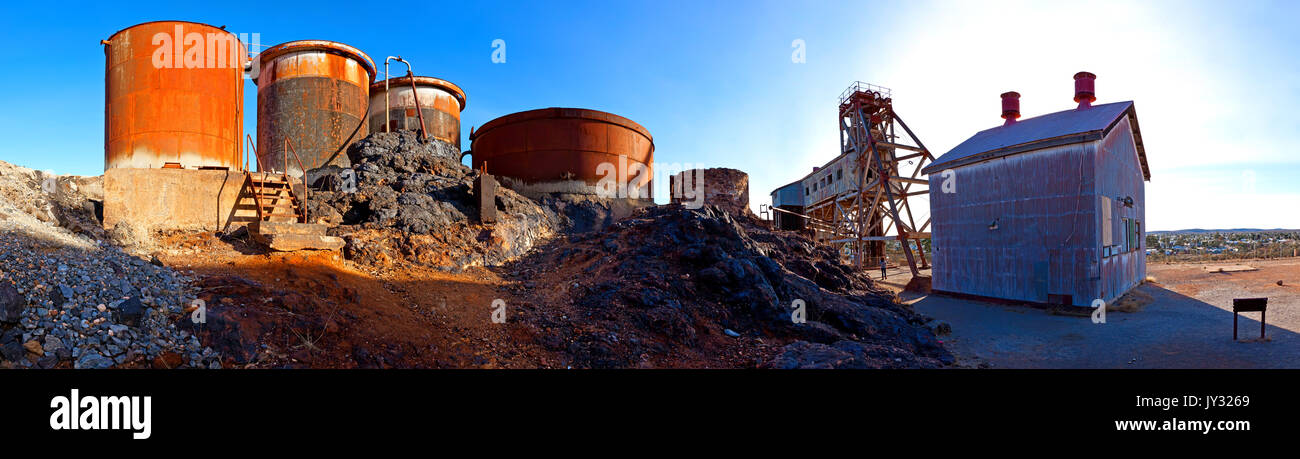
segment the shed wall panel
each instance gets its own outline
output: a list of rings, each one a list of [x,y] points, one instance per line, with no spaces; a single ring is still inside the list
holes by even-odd
[[[1146,274],[1145,251],[1145,235],[1146,231],[1144,179],[1129,119],[1125,117],[1120,120],[1107,136],[1100,141],[1094,167],[1097,171],[1097,195],[1101,198],[1108,198],[1114,200],[1111,226],[1115,244],[1123,245],[1125,238],[1124,217],[1140,222],[1140,230],[1134,250],[1107,257],[1101,257],[1101,275],[1104,280],[1102,297],[1108,304],[1117,299],[1144,279]],[[1130,196],[1134,202],[1131,207],[1120,204],[1119,200]]]
[[[1004,157],[952,169],[955,191],[947,194],[941,186],[930,187],[932,224],[933,268],[933,288],[937,290],[1033,302],[1048,302],[1047,294],[1069,295],[1075,305],[1086,306],[1101,294],[1097,244],[1100,238],[1095,191],[1097,141],[1056,147]]]

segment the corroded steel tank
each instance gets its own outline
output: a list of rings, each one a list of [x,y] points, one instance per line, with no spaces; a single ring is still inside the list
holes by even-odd
[[[372,60],[360,50],[341,43],[319,40],[302,40],[277,45],[260,52],[257,77],[258,97],[257,103],[258,157],[262,168],[279,171],[286,170],[294,175],[301,175],[301,170],[293,154],[286,151],[286,138],[290,142],[303,168],[310,169],[327,165],[349,166],[347,146],[365,137],[369,131],[365,125],[369,86],[374,80],[376,71]]]
[[[247,55],[246,49],[236,36],[220,28],[200,23],[177,21],[159,21],[140,24],[121,30],[102,42],[106,58],[105,93],[105,168],[160,168],[170,162],[183,168],[222,167],[237,170],[241,168],[243,112],[243,73]]]
[[[426,131],[430,137],[460,146],[460,114],[466,106],[466,96],[458,86],[441,79],[421,76],[393,78],[386,80],[391,94],[388,98],[389,116],[385,118],[385,81],[376,82],[370,86],[369,132],[383,132],[386,119],[393,131],[400,129],[418,130],[420,121],[418,110],[422,113]],[[411,89],[413,79],[415,90]]]
[[[599,194],[602,179],[615,180],[625,190],[630,183],[646,194],[640,199],[652,199],[652,188],[654,143],[647,129],[624,117],[600,111],[574,108],[547,108],[510,114],[490,121],[471,134],[472,166],[502,177],[502,183],[526,195],[551,193]],[[636,197],[619,194],[619,198]]]

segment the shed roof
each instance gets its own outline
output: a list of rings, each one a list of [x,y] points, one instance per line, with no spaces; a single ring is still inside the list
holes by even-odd
[[[1056,146],[1097,140],[1102,138],[1125,116],[1129,117],[1144,178],[1149,181],[1150,177],[1133,101],[1097,105],[1084,109],[1072,109],[1021,120],[1008,126],[999,126],[981,131],[939,157],[921,172],[928,175],[942,170],[1014,154]]]
[[[797,187],[801,189],[802,188],[801,184],[803,180],[803,178],[779,187],[773,190],[770,194],[775,194],[787,188],[792,188]]]

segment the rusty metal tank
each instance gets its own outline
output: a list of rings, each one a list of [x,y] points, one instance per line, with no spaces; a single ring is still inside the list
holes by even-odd
[[[624,117],[600,111],[574,108],[546,108],[510,114],[490,121],[471,133],[472,167],[502,177],[502,183],[523,194],[533,196],[549,193],[601,194],[602,180],[615,180],[626,190],[626,184],[634,184],[644,196],[630,196],[619,193],[618,198],[652,199],[653,158],[654,146],[652,137],[646,128]]]
[[[459,87],[445,80],[422,76],[394,78],[387,80],[390,94],[388,98],[389,116],[385,118],[385,81],[378,81],[370,86],[369,132],[383,132],[386,119],[393,131],[400,129],[419,130],[420,120],[418,110],[422,113],[426,131],[430,137],[453,144],[460,149],[460,114],[466,106],[466,96]]]
[[[258,55],[257,84],[257,153],[261,167],[270,170],[286,170],[293,175],[301,175],[301,170],[293,154],[286,151],[286,138],[306,170],[327,165],[349,166],[347,146],[367,136],[368,130],[365,124],[370,85],[374,80],[376,72],[373,61],[363,52],[346,44],[320,40],[303,40],[284,43],[267,49]]]
[[[236,36],[220,28],[205,24],[181,21],[158,21],[139,24],[117,32],[102,42],[106,59],[105,90],[105,168],[160,168],[165,166],[186,168],[219,167],[239,170],[242,162],[244,65],[247,60],[247,50]]]

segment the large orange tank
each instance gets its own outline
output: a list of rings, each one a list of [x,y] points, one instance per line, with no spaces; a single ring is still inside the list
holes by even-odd
[[[260,166],[268,170],[287,171],[293,175],[301,175],[301,170],[293,154],[286,151],[286,138],[291,144],[303,168],[310,169],[327,165],[349,166],[347,147],[367,135],[366,119],[369,87],[376,75],[374,63],[366,54],[355,48],[341,43],[318,40],[304,40],[285,43],[266,49],[259,55],[257,112],[258,154]]]
[[[160,168],[171,162],[184,168],[221,167],[237,170],[242,167],[243,73],[247,55],[246,49],[236,36],[220,28],[200,23],[177,21],[159,21],[140,24],[121,30],[102,42],[106,58],[105,93],[105,168]]]
[[[458,86],[438,78],[416,76],[412,78],[402,77],[376,82],[370,86],[369,132],[383,132],[385,123],[390,123],[389,130],[419,130],[421,116],[423,116],[426,131],[430,137],[453,144],[460,149],[460,115],[466,104],[466,95]],[[386,81],[388,85],[388,117],[385,116],[385,85]],[[411,90],[413,79],[415,91]]]
[[[603,186],[613,179],[616,187],[626,190],[630,183],[641,196],[619,195],[607,197],[652,199],[652,188],[654,143],[647,129],[624,117],[600,111],[574,108],[546,108],[510,114],[490,121],[471,134],[472,166],[502,177],[502,183],[530,197],[546,193],[601,194],[609,191]]]

